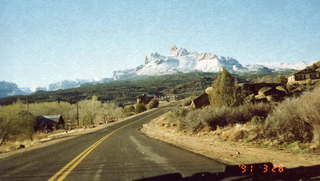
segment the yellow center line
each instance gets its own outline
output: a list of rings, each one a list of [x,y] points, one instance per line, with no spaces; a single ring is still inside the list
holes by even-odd
[[[55,181],[55,180],[59,181],[63,181],[71,172],[76,166],[80,164],[83,159],[88,155],[99,145],[105,140],[111,136],[115,133],[122,129],[131,125],[141,119],[138,119],[117,129],[106,135],[101,138],[96,142],[82,152],[72,160],[69,162],[61,169],[54,175],[51,177],[50,177],[48,181]],[[155,111],[155,112],[143,118],[144,119],[148,118],[159,112],[160,111]]]

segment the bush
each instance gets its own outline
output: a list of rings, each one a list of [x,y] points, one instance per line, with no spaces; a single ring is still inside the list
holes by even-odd
[[[135,112],[135,107],[132,105],[128,105],[126,106],[125,106],[123,110],[125,114],[126,113],[130,113]]]
[[[201,115],[201,110],[193,110],[186,115],[184,119],[180,119],[179,128],[181,130],[192,131],[190,132],[195,133],[205,128],[205,127],[209,127],[208,123],[202,119],[202,118],[198,116]]]
[[[264,132],[266,137],[271,138],[275,138],[285,142],[301,141],[302,142],[309,142],[312,140],[316,145],[320,146],[320,90],[319,88],[310,92],[306,92],[301,96],[297,98],[288,99],[279,104],[274,110],[267,118],[264,125]]]
[[[148,109],[157,108],[159,106],[159,102],[158,99],[152,99],[148,105]]]
[[[178,119],[180,122],[180,128],[183,130],[188,130],[194,132],[200,131],[202,129],[207,127],[209,129],[214,130],[218,127],[222,127],[233,124],[239,123],[243,124],[250,121],[254,118],[257,119],[262,120],[266,119],[267,115],[273,110],[273,104],[260,103],[258,104],[251,104],[243,105],[236,107],[224,107],[226,106],[216,108],[214,107],[206,107],[202,109],[199,109],[191,111],[185,108],[178,108],[171,111],[170,115],[171,119]]]
[[[181,101],[180,105],[185,106],[190,106],[192,103],[193,99],[194,99],[198,96],[191,96],[187,98],[185,98],[185,99]]]
[[[141,103],[137,103],[135,106],[135,111],[136,113],[140,113],[146,111],[147,110],[145,105]]]
[[[170,111],[169,117],[173,118],[174,119],[179,118],[177,119],[184,118],[190,110],[186,108],[180,107],[176,107]]]

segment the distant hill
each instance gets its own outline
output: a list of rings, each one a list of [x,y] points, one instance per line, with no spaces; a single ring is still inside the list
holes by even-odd
[[[4,81],[0,81],[0,98],[9,96],[20,95],[26,95],[31,94],[31,90],[26,88],[19,88],[17,85],[17,84],[10,82]]]
[[[28,96],[28,101],[31,102],[59,101],[67,101],[73,103],[80,100],[87,99],[94,95],[98,96],[98,99],[105,102],[110,101],[114,101],[122,104],[126,104],[135,102],[137,96],[144,93],[170,95],[176,95],[182,98],[192,95],[198,95],[203,92],[204,88],[210,87],[217,73],[193,72],[191,73],[181,73],[157,76],[141,76],[123,80],[117,80],[105,83],[100,83],[92,85],[83,85],[77,88],[53,91],[38,91]],[[239,82],[254,82],[265,76],[277,78],[280,75],[287,75],[292,73],[292,71],[288,71],[286,72],[280,72],[248,73],[248,72],[235,75]],[[26,96],[12,96],[0,99],[0,105],[10,104],[19,99],[23,101],[26,100]]]
[[[112,79],[110,78],[103,78],[105,79],[97,80],[83,80],[79,79],[75,80],[65,80],[54,83],[49,84],[47,91],[54,91],[62,89],[67,89],[81,87],[79,86],[94,85],[100,83],[104,83],[112,81]]]

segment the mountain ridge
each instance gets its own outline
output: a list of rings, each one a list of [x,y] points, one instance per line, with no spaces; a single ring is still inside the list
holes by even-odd
[[[140,65],[135,68],[123,70],[115,71],[114,70],[112,78],[115,80],[124,79],[130,77],[142,75],[161,75],[179,73],[198,72],[196,71],[205,72],[219,72],[223,67],[232,73],[251,72],[270,72],[286,70],[291,69],[295,70],[299,70],[304,68],[309,65],[304,62],[299,62],[294,64],[277,62],[272,63],[270,62],[264,62],[253,64],[246,65],[242,65],[239,61],[232,57],[220,56],[213,53],[204,52],[204,53],[195,52],[191,52],[184,48],[180,48],[173,46],[169,51],[168,55],[162,55],[156,52],[149,55],[145,57],[144,65]]]
[[[32,93],[32,91],[28,88],[19,88],[17,84],[12,82],[4,81],[0,81],[0,98],[9,96],[20,95],[27,95]]]

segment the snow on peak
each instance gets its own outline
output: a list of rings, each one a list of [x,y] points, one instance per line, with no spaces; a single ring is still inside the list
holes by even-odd
[[[161,55],[156,52],[149,55],[145,57],[145,64],[140,66],[135,69],[130,69],[122,71],[117,71],[113,72],[113,77],[115,80],[120,79],[131,77],[137,75],[156,75],[171,74],[181,72],[191,72],[195,71],[210,72],[217,72],[224,68],[231,72],[238,71],[244,69],[244,68],[238,61],[233,58],[220,56],[210,53],[201,53],[195,52],[191,53],[184,48],[180,48],[173,46],[170,51],[168,56]]]
[[[178,48],[177,46],[173,46],[170,50],[168,56],[162,55],[156,52],[149,55],[145,57],[145,64],[137,67],[137,68],[113,72],[113,78],[114,80],[127,78],[139,75],[156,75],[171,74],[181,72],[185,73],[188,72],[200,71],[203,72],[219,72],[224,68],[233,73],[240,72],[269,72],[290,69],[300,70],[305,68],[308,64],[304,62],[300,62],[293,64],[288,63],[270,62],[263,62],[261,63],[243,66],[235,59],[231,57],[226,57],[217,55],[213,53],[208,53],[190,52],[184,48]]]
[[[174,45],[171,49],[169,53],[169,56],[177,56],[175,57],[180,56],[186,56],[190,54],[185,48],[178,48]]]

